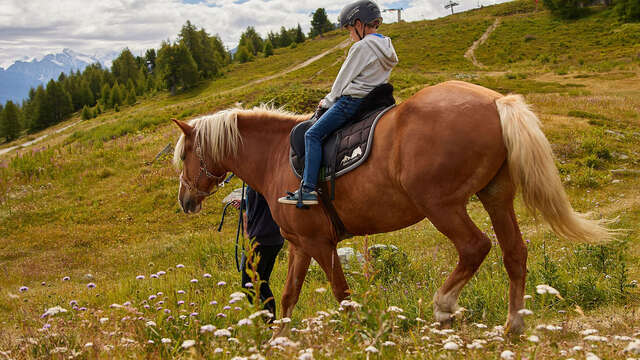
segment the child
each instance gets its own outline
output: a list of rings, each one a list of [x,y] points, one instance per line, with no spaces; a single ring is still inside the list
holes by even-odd
[[[305,132],[305,165],[301,190],[278,199],[280,203],[296,205],[300,196],[302,203],[306,205],[318,204],[316,188],[320,168],[322,160],[322,143],[325,137],[341,127],[356,113],[363,98],[377,86],[387,82],[391,71],[398,61],[397,55],[389,38],[377,33],[377,29],[382,20],[381,13],[378,7],[372,0],[361,0],[350,4],[344,7],[339,15],[340,27],[349,29],[351,39],[356,42],[351,48],[345,61],[342,66],[329,94],[320,101],[319,108],[329,109]]]

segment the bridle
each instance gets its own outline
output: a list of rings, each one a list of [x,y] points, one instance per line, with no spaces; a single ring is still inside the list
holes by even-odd
[[[196,136],[195,146],[196,154],[200,162],[200,171],[194,182],[190,183],[184,176],[184,169],[180,175],[180,183],[188,189],[190,193],[195,193],[195,196],[207,197],[212,195],[216,191],[203,191],[197,188],[198,182],[203,173],[208,178],[213,178],[217,186],[221,186],[223,182],[226,175],[226,172],[219,176],[212,173],[207,169],[199,142]]]

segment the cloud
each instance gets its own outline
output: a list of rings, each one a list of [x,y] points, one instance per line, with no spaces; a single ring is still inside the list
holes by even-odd
[[[289,28],[300,24],[306,33],[310,27],[311,13],[320,7],[325,8],[331,20],[335,21],[340,10],[346,1],[338,0],[168,0],[1,0],[0,5],[0,66],[9,64],[19,58],[40,56],[69,47],[76,51],[92,54],[129,47],[135,54],[142,54],[147,48],[157,48],[163,40],[174,40],[183,24],[188,20],[211,34],[218,34],[228,47],[235,47],[240,36],[247,26],[253,26],[263,37],[270,31],[279,31],[281,25]],[[447,14],[442,5],[442,0],[378,0],[380,8],[403,7],[403,19],[417,20],[439,17]],[[383,14],[385,21],[395,21],[397,14],[388,12]],[[468,7],[476,6],[476,0],[458,0]],[[463,5],[455,10],[462,10]]]

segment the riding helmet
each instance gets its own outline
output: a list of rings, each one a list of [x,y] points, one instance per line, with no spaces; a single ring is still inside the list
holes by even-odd
[[[358,19],[365,24],[370,24],[377,20],[382,18],[380,10],[378,6],[374,1],[368,0],[359,0],[344,7],[340,13],[339,18],[339,24],[340,28],[348,26],[353,26]]]

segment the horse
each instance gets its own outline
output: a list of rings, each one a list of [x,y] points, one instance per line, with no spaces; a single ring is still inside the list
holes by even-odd
[[[525,325],[520,311],[524,306],[527,248],[522,238],[513,205],[517,190],[522,192],[525,205],[533,214],[539,214],[555,233],[571,241],[592,242],[614,238],[615,231],[607,228],[604,220],[594,220],[574,211],[565,192],[554,161],[551,147],[543,132],[538,118],[520,95],[503,95],[481,86],[459,81],[450,81],[424,88],[386,113],[378,122],[370,156],[359,168],[335,180],[335,209],[350,234],[361,235],[390,232],[412,225],[426,218],[453,243],[458,253],[458,264],[433,297],[434,318],[444,326],[450,326],[460,307],[456,304],[462,289],[476,272],[490,250],[492,241],[473,223],[465,208],[470,197],[476,194],[489,215],[503,255],[504,264],[509,278],[509,303],[505,331],[511,334],[522,334]],[[325,273],[338,302],[348,298],[350,293],[336,250],[340,237],[327,212],[319,205],[303,211],[294,206],[281,204],[277,200],[285,191],[297,188],[300,184],[289,165],[289,134],[294,125],[311,117],[262,106],[251,109],[229,109],[185,122],[172,119],[183,130],[174,150],[174,164],[178,169],[182,165],[178,195],[180,205],[185,213],[198,213],[206,196],[213,194],[228,172],[232,172],[265,197],[284,238],[289,241],[288,271],[281,301],[282,316],[291,317],[312,258],[317,261]]]

